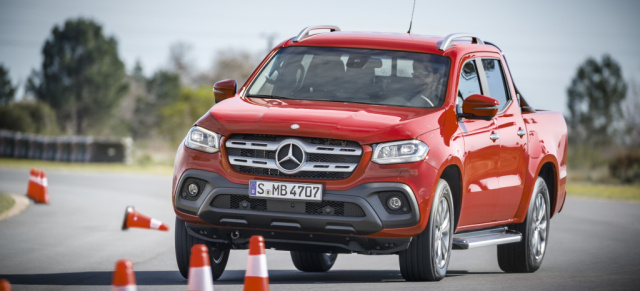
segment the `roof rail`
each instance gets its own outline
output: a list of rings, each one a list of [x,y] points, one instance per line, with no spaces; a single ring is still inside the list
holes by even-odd
[[[329,29],[331,33],[332,32],[336,31],[340,31],[340,29],[338,26],[330,25],[320,25],[316,26],[310,26],[303,29],[293,40],[293,42],[298,42],[302,40],[303,38],[307,37],[312,30]]]
[[[441,42],[439,45],[438,49],[442,51],[444,51],[453,45],[452,44],[452,43],[454,39],[463,38],[471,38],[472,42],[476,42],[478,44],[484,44],[484,42],[478,37],[472,34],[464,33],[453,33],[455,34],[450,34],[445,37]]]

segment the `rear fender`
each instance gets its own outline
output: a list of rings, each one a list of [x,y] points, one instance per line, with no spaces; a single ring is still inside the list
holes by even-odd
[[[534,189],[537,178],[540,174],[542,168],[546,163],[551,163],[554,170],[553,173],[553,178],[557,186],[558,184],[558,164],[554,155],[548,154],[543,157],[538,159],[534,158],[530,158],[527,174],[524,187],[524,194],[517,211],[514,220],[515,223],[522,223],[525,219],[534,193]],[[555,205],[557,205],[557,200],[559,196],[557,192],[559,187],[556,186],[555,193],[552,193],[553,189],[549,189],[550,197],[550,204],[553,210]],[[556,211],[553,211],[549,214],[552,216]],[[547,186],[551,188],[551,185]]]
[[[561,114],[552,112],[539,111],[536,113],[531,113],[523,114],[528,133],[528,166],[525,180],[523,197],[518,209],[514,218],[514,222],[520,222],[524,221],[535,183],[543,168],[546,164],[550,164],[552,168],[552,172],[547,174],[550,200],[550,217],[552,217],[562,209],[566,195],[566,182],[567,174],[566,161],[568,146],[566,122]]]

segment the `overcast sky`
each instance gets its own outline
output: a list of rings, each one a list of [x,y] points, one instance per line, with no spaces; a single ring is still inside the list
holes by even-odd
[[[101,24],[106,34],[118,39],[120,55],[130,72],[136,60],[140,60],[147,76],[156,70],[168,66],[169,46],[180,41],[192,46],[190,58],[200,71],[210,69],[216,53],[221,50],[243,50],[263,55],[267,49],[267,36],[275,34],[276,43],[295,35],[303,28],[310,25],[327,24],[337,25],[343,30],[362,31],[407,32],[413,0],[380,1],[376,0],[271,1],[245,0],[221,1],[186,0],[179,1],[159,0],[0,0],[0,62],[9,68],[11,76],[15,83],[23,84],[32,69],[41,69],[41,47],[55,25],[62,25],[66,19],[81,17],[90,18]],[[510,67],[516,83],[522,93],[534,107],[566,112],[566,91],[579,66],[590,56],[599,59],[607,53],[620,63],[627,81],[640,79],[640,1],[633,0],[543,1],[436,1],[416,0],[412,34],[443,35],[455,32],[469,32],[499,45],[508,57]]]

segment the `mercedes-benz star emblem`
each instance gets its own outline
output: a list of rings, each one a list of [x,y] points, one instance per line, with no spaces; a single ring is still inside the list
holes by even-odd
[[[276,165],[280,171],[286,174],[294,174],[298,172],[302,167],[306,161],[306,154],[303,149],[303,145],[299,141],[295,140],[284,140],[279,146],[276,151]]]

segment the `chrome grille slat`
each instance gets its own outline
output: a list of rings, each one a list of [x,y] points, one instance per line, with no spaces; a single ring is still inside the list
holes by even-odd
[[[301,169],[301,171],[313,171],[348,172],[352,172],[358,164],[340,163],[341,164],[331,163],[307,162]],[[251,158],[235,156],[229,156],[230,163],[233,165],[258,167],[267,169],[271,169],[278,170],[274,160],[265,159],[259,158]]]
[[[275,161],[271,159],[251,158],[235,156],[229,156],[229,160],[232,165],[247,166],[257,167],[269,169],[277,169],[277,166],[275,165]]]
[[[245,149],[258,150],[262,150],[275,151],[281,142],[261,141],[252,141],[246,142],[248,141],[227,140],[226,147],[231,148]]]
[[[335,153],[342,155],[347,155],[358,156],[362,154],[362,149],[354,146],[335,146],[317,145],[301,140],[301,144],[305,147],[302,148],[308,153],[330,154]],[[258,150],[275,151],[280,144],[280,141],[267,141],[269,142],[261,141],[238,141],[229,139],[226,143],[226,147],[229,148],[245,149]]]
[[[320,179],[341,179],[349,177],[358,165],[363,152],[362,148],[356,142],[327,139],[300,137],[263,135],[239,134],[230,136],[225,143],[229,161],[235,170],[240,172],[265,176]],[[307,154],[307,159],[297,173],[289,174],[280,172],[275,160],[275,154],[282,142],[294,139]]]

